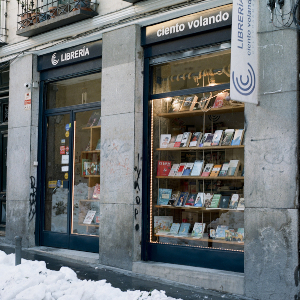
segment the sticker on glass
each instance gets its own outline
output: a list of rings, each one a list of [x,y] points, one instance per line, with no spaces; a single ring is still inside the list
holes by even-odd
[[[65,151],[66,153],[65,149],[66,150],[65,146],[60,146],[60,154],[62,155],[66,154]]]
[[[65,173],[64,176],[64,177],[67,181],[68,177],[68,173]]]
[[[69,131],[66,131],[65,136],[68,137],[69,137]]]
[[[69,155],[62,155],[61,165],[62,164],[69,164]]]

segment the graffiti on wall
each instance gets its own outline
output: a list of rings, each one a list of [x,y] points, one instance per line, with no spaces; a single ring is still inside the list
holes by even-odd
[[[137,164],[134,168],[135,175],[136,179],[134,181],[134,189],[136,193],[135,200],[136,204],[139,205],[141,201],[140,194],[141,189],[140,188],[140,184],[141,170],[140,163],[141,157],[140,159],[140,154],[138,154],[137,159]],[[136,221],[139,213],[139,211],[136,207],[134,210],[134,215]],[[136,223],[135,228],[138,232],[139,228],[139,224],[137,224]]]
[[[30,223],[36,215],[36,189],[35,178],[34,176],[30,176],[30,180],[31,188],[30,186],[31,190],[29,200],[29,212],[28,217]]]

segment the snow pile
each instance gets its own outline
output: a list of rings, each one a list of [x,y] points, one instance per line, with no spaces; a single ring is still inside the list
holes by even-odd
[[[3,300],[89,300],[158,300],[170,300],[175,299],[166,296],[164,291],[159,291],[155,290],[150,292],[140,291],[129,291],[123,292],[119,289],[113,287],[104,280],[96,281],[79,280],[75,272],[71,269],[67,267],[63,267],[58,271],[47,270],[45,261],[32,261],[22,259],[22,264],[14,267],[15,258],[14,254],[6,255],[4,251],[0,251],[0,299]]]

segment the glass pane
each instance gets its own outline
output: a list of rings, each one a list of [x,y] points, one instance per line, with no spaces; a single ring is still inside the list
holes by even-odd
[[[229,90],[216,92],[161,99],[151,101],[151,159],[150,203],[152,214],[150,218],[150,242],[206,248],[218,248],[229,250],[244,251],[244,147],[243,143],[244,125],[244,104],[229,100]]]
[[[6,202],[2,202],[1,205],[1,215],[2,213],[1,218],[1,223],[5,223],[6,221]]]
[[[2,151],[2,192],[6,192],[7,173],[7,142],[8,134],[3,134],[2,143],[3,146]]]
[[[70,114],[63,114],[61,115],[51,116],[47,118],[47,133],[46,156],[46,180],[45,185],[46,189],[45,194],[45,230],[63,233],[67,233],[67,210],[69,194],[69,143],[71,126],[70,121]]]
[[[83,104],[101,101],[101,73],[96,73],[98,74],[93,74],[75,78],[60,81],[54,83],[48,84],[47,93],[47,109]]]
[[[76,114],[76,121],[74,126],[75,130],[74,157],[74,170],[73,187],[72,234],[96,235],[99,235],[100,201],[100,153],[101,131],[101,110],[95,110],[82,112]]]
[[[224,51],[207,54],[197,57],[189,58],[170,62],[154,66],[153,67],[153,88],[152,93],[157,94],[174,91],[192,88],[211,86],[228,83],[230,82],[230,50],[226,50]]]

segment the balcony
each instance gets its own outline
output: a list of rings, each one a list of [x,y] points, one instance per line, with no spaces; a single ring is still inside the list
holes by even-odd
[[[33,36],[79,21],[99,15],[96,11],[98,4],[90,1],[91,0],[70,0],[64,1],[60,0],[52,1],[47,0],[45,5],[39,5],[39,0],[35,3],[32,0],[31,2],[18,0],[18,13],[17,30],[16,34],[20,36],[29,37]],[[43,0],[40,0],[43,3]]]

